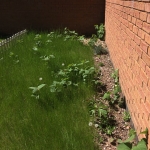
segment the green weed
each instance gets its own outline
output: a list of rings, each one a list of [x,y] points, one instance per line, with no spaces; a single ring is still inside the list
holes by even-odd
[[[130,120],[131,118],[129,112],[127,111],[125,111],[123,115],[123,118],[125,122],[131,121]]]
[[[134,133],[132,129],[129,134],[129,138],[124,141],[123,141],[119,139],[118,141],[119,145],[118,144],[117,150],[147,150],[147,143],[148,129],[146,128],[147,129],[139,134],[145,134],[146,138],[142,138],[137,144],[137,145],[134,146],[132,142],[135,138],[136,137],[136,133],[134,130]]]
[[[18,41],[10,47],[8,51],[0,53],[0,80],[1,82],[0,91],[0,144],[2,150],[9,149],[21,150],[47,149],[58,150],[85,149],[94,150],[94,144],[92,134],[92,130],[88,127],[89,117],[85,105],[88,98],[92,96],[94,92],[92,83],[94,70],[93,54],[92,50],[88,47],[83,45],[80,41],[72,37],[68,39],[64,33],[56,32],[50,32],[49,34],[41,33],[37,34],[33,33],[29,33],[23,37],[22,41]],[[60,91],[56,93],[56,89]]]
[[[99,39],[103,39],[104,38],[105,30],[105,26],[102,24],[98,25],[95,25],[95,29],[97,30],[97,36]]]

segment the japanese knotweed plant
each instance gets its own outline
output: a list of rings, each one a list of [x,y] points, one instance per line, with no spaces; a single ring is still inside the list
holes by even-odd
[[[88,44],[93,47],[97,41],[98,39],[102,39],[104,35],[105,31],[105,28],[103,24],[99,25],[94,25],[94,26],[96,30],[97,34],[92,34],[92,38],[91,36],[89,43]]]
[[[19,62],[19,56],[14,54],[15,53],[11,52],[9,54],[10,60],[11,58],[14,64],[20,63]]]
[[[85,38],[85,36],[83,35],[79,36],[78,33],[77,33],[74,31],[69,30],[67,27],[65,27],[63,32],[64,40],[65,41],[67,41],[69,39],[73,40],[74,39],[79,41],[83,41]]]
[[[112,74],[111,76],[114,80],[115,84],[113,90],[111,91],[107,91],[105,94],[104,92],[103,99],[108,101],[110,105],[112,105],[117,102],[118,102],[118,101],[120,97],[121,88],[119,84],[119,79],[118,70],[115,70]]]
[[[68,68],[62,69],[56,74],[55,75],[56,78],[59,78],[59,81],[53,81],[53,82],[50,86],[50,91],[53,92],[61,92],[61,90],[70,86],[76,86],[76,87],[81,83],[79,82],[83,82],[84,84],[88,83],[87,84],[91,82],[92,81],[91,78],[93,78],[95,72],[95,68],[93,67],[88,66],[89,61],[82,61],[81,63],[75,64],[70,64],[66,67]]]
[[[43,39],[41,34],[36,34],[34,38],[34,40],[35,42],[33,47],[32,50],[37,51],[39,51],[39,48],[43,46],[47,45],[53,41],[50,39],[54,38],[55,35],[54,32],[50,32],[50,34],[47,34],[47,38],[45,41],[44,37]]]
[[[45,56],[41,56],[40,58],[45,61],[49,61],[51,58],[55,58],[55,56],[53,55],[43,55]]]
[[[36,98],[37,99],[41,98],[40,97],[40,92],[43,87],[45,87],[46,84],[41,84],[36,87],[30,87],[28,88],[32,90],[32,95],[31,96]]]
[[[92,120],[91,124],[95,124],[97,128],[101,129],[100,130],[108,135],[111,135],[115,128],[113,122],[112,123],[113,119],[113,118],[110,114],[110,112],[108,106],[107,106],[103,103],[102,102],[98,103],[96,103],[93,101],[91,101],[88,106],[90,115],[91,116],[93,121]]]
[[[147,145],[148,133],[148,129],[146,128],[147,129],[139,134],[145,134],[146,138],[142,138],[137,144],[138,145],[133,145],[133,142],[131,142],[135,139],[136,135],[136,132],[132,129],[131,129],[129,134],[129,138],[124,141],[123,141],[119,139],[118,142],[119,143],[117,147],[117,150],[147,150]]]
[[[65,89],[69,88],[70,86],[75,87],[79,87],[77,86],[81,83],[86,84],[90,86],[91,84],[93,87],[93,83],[94,83],[92,79],[94,76],[95,72],[95,68],[93,67],[88,66],[89,61],[82,61],[81,63],[75,64],[69,64],[66,69],[61,69],[58,73],[54,73],[53,76],[59,80],[53,81],[53,83],[48,87],[50,88],[50,92],[60,92]],[[40,84],[39,86],[35,87],[29,87],[29,89],[32,89],[32,95],[30,96],[34,96],[37,99],[41,98],[40,97],[40,92],[43,87],[45,87],[46,84]],[[52,55],[48,56],[41,57],[43,58],[41,59],[47,62],[50,58],[54,58],[54,56]]]
[[[102,24],[98,25],[95,25],[95,29],[97,30],[97,36],[99,39],[103,39],[105,32],[105,26]]]
[[[123,119],[125,122],[129,122],[131,118],[130,115],[131,114],[127,111],[126,110],[123,114]]]

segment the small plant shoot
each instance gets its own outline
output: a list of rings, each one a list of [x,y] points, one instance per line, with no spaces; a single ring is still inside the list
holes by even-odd
[[[134,146],[132,142],[135,138],[136,136],[136,132],[132,130],[130,133],[130,137],[124,141],[120,140],[118,140],[119,146],[118,144],[117,150],[148,150],[147,147],[147,139],[148,138],[143,138],[137,143],[138,144]],[[146,137],[147,137],[148,133],[148,129],[146,128],[147,129],[139,134],[145,134]]]

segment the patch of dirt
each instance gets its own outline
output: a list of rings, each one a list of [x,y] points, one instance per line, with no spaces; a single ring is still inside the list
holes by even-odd
[[[117,148],[117,140],[119,139],[124,140],[128,138],[129,131],[131,127],[129,122],[125,122],[123,118],[124,114],[125,110],[126,112],[125,104],[124,104],[122,109],[119,105],[120,104],[114,104],[113,107],[110,107],[108,103],[109,102],[104,102],[104,100],[102,98],[105,92],[106,93],[108,91],[112,91],[114,87],[115,83],[113,77],[112,79],[111,75],[114,71],[113,65],[110,58],[109,54],[108,53],[106,54],[98,55],[94,55],[95,64],[100,73],[98,77],[101,82],[105,85],[103,89],[96,93],[95,99],[96,103],[102,102],[110,108],[111,115],[112,115],[115,121],[114,125],[115,127],[115,128],[111,135],[109,135],[101,131],[98,127],[94,127],[94,129],[96,132],[95,141],[98,146],[98,149],[103,150],[116,150]],[[97,40],[96,46],[101,45],[107,52],[107,46],[104,41]],[[124,100],[122,93],[120,93],[120,99]],[[88,44],[88,40],[86,40],[85,39],[84,44]]]
[[[112,117],[113,115],[116,122],[115,125],[115,129],[110,137],[109,135],[101,133],[97,128],[97,134],[101,137],[103,137],[103,141],[100,142],[98,137],[96,138],[95,139],[96,142],[102,150],[116,150],[117,142],[118,139],[120,139],[124,140],[128,138],[128,134],[130,127],[130,126],[129,122],[125,122],[123,118],[123,115],[126,109],[125,108],[121,108],[116,104],[115,103],[115,108],[111,108]],[[100,79],[103,84],[106,85],[106,91],[112,91],[115,84],[114,81],[114,79],[112,79],[111,75],[114,70],[109,54],[104,55],[94,56],[95,63],[98,68],[99,63],[103,63],[104,66],[102,67],[99,66],[99,68],[101,71],[101,75]],[[99,95],[98,93],[97,99],[99,99],[99,101],[103,101],[102,98],[101,94]],[[123,98],[122,94],[120,98]]]

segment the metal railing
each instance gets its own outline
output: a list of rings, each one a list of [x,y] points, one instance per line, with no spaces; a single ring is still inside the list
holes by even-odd
[[[27,32],[26,28],[25,30],[23,30],[15,34],[10,37],[5,39],[0,42],[0,50],[3,50],[1,51],[8,49],[10,46],[11,45],[15,42],[12,41],[20,40],[25,33],[27,33]]]

